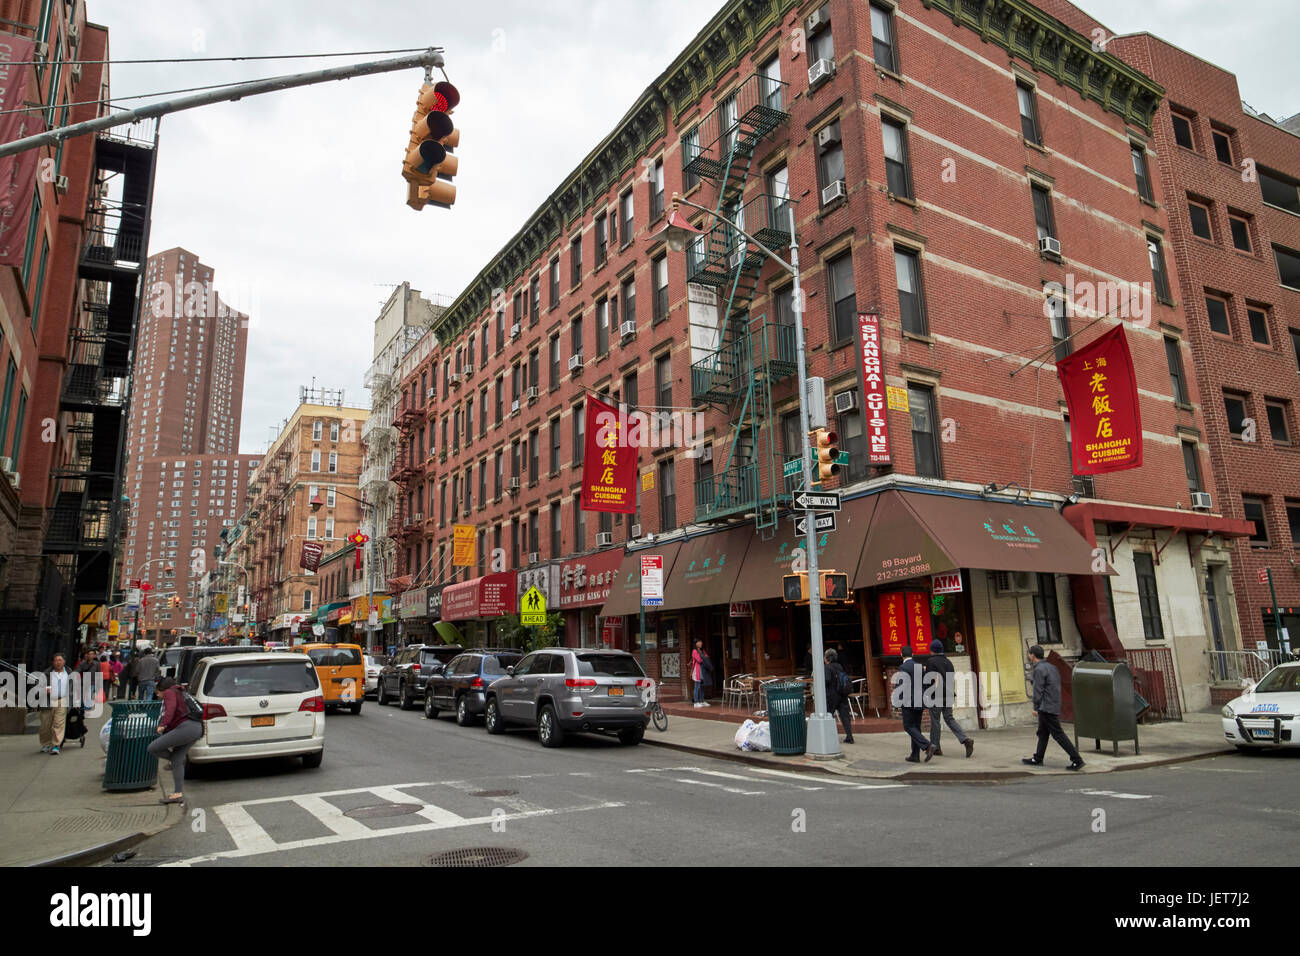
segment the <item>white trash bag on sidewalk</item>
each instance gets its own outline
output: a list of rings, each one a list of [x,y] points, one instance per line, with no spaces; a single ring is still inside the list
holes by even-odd
[[[757,725],[752,719],[746,719],[736,732],[734,738],[734,742],[737,748],[743,750],[748,749],[746,745],[750,734]]]
[[[752,751],[760,751],[764,752],[771,751],[771,744],[770,725],[766,720],[755,725],[750,734],[744,749]]]

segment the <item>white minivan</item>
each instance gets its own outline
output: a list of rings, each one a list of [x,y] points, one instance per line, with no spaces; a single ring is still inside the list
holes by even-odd
[[[315,667],[308,656],[260,652],[209,657],[199,661],[188,689],[202,706],[204,733],[188,752],[187,760],[195,764],[270,757],[301,756],[305,767],[320,767],[324,755],[325,701]]]

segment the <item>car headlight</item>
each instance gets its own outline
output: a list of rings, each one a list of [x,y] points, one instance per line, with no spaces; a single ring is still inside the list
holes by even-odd
[[[1225,704],[1221,710],[1222,717],[1229,719],[1235,718],[1235,714],[1230,705]]]

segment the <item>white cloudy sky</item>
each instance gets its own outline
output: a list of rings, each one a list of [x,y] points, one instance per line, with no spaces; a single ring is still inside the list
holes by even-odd
[[[277,424],[292,412],[301,383],[346,388],[349,404],[366,404],[362,375],[370,360],[373,318],[392,286],[407,279],[423,291],[454,295],[470,280],[718,9],[720,0],[567,0],[539,5],[513,0],[458,4],[376,0],[362,4],[323,0],[90,0],[90,18],[109,27],[112,58],[169,58],[379,50],[436,45],[445,47],[449,75],[464,97],[455,117],[462,132],[457,202],[452,210],[409,210],[399,169],[421,73],[414,70],[264,96],[169,117],[163,122],[150,249],[184,246],[215,269],[216,288],[229,303],[252,314],[240,451],[260,452]],[[1117,33],[1149,30],[1237,74],[1244,99],[1278,118],[1300,111],[1300,86],[1292,46],[1300,30],[1300,5],[1293,0],[1238,0],[1227,14],[1220,0],[1093,0],[1079,4]],[[298,61],[256,63],[117,65],[111,87],[120,96],[296,72],[347,61]]]

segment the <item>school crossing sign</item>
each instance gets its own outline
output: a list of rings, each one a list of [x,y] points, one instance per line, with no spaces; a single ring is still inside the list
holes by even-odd
[[[524,626],[546,626],[546,602],[545,595],[535,586],[529,588],[520,599],[520,623]]]

